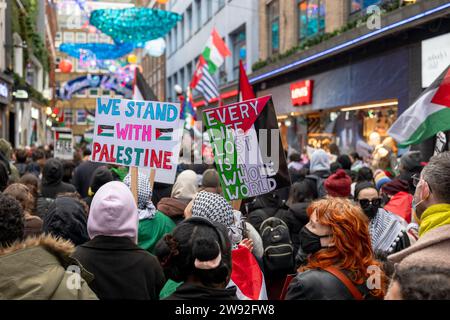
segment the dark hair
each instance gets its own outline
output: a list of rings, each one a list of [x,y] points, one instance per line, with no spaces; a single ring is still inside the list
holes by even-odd
[[[432,157],[429,162],[427,166],[423,169],[422,174],[424,179],[430,186],[432,191],[436,196],[439,200],[449,204],[450,202],[450,152],[448,151]]]
[[[76,167],[74,162],[70,160],[63,160],[63,177],[62,181],[67,183],[71,183],[72,175],[73,177],[73,172],[75,168]]]
[[[301,160],[301,156],[300,154],[295,152],[296,153],[292,153],[289,157],[289,160],[292,162],[299,162]]]
[[[29,188],[25,185],[20,183],[13,183],[5,189],[3,193],[12,197],[18,201],[21,205],[23,210],[28,212],[29,213],[33,212],[34,208],[35,200],[36,200],[33,195]]]
[[[34,197],[37,198],[39,189],[39,178],[35,175],[31,173],[26,173],[19,179],[19,183],[26,185],[30,190]]]
[[[37,149],[33,151],[32,156],[32,161],[35,162],[38,160],[46,158],[45,157],[45,153],[44,151],[40,149]]]
[[[351,157],[355,160],[362,160],[361,156],[356,152],[352,152],[351,154],[350,152]]]
[[[304,180],[303,181],[297,182],[292,185],[290,189],[289,197],[286,204],[290,205],[296,203],[312,201],[314,198],[314,191],[311,186],[311,184]]]
[[[0,194],[0,247],[7,247],[16,241],[23,239],[24,227],[24,219],[23,210],[19,202],[10,196],[8,195]]]
[[[215,287],[218,285],[224,285],[229,279],[231,272],[231,245],[227,235],[226,228],[221,224],[209,221],[203,218],[195,217],[184,221],[175,228],[171,234],[167,234],[158,242],[155,248],[155,254],[159,260],[166,276],[176,282],[186,281],[189,276],[193,275],[204,285],[210,287]],[[194,264],[196,259],[203,261],[211,260],[218,256],[220,252],[222,259],[217,268],[205,270],[196,268]]]
[[[92,153],[90,149],[88,148],[87,148],[83,150],[83,157],[88,156],[90,156]]]
[[[0,160],[0,192],[4,192],[2,191],[7,187],[9,180],[8,170],[7,169],[5,165]]]
[[[413,266],[409,268],[402,268],[396,271],[393,278],[393,281],[397,281],[400,287],[401,295],[403,300],[450,300],[450,268],[440,268],[432,266],[423,267],[417,266]]]
[[[373,171],[370,168],[366,167],[362,167],[358,172],[356,181],[359,182],[367,181],[373,183],[374,181]]]
[[[330,171],[332,174],[336,173],[337,170],[342,169],[342,165],[338,162],[334,162],[330,164]]]
[[[376,187],[373,183],[366,181],[362,181],[364,182],[360,182],[355,185],[354,198],[356,200],[358,200],[359,193],[363,190],[366,189],[373,189],[377,191],[378,194],[378,191]]]
[[[347,155],[346,154],[338,156],[337,161],[338,162],[341,164],[342,168],[342,169],[347,170],[351,170],[352,163],[350,157]]]
[[[15,151],[16,159],[17,163],[26,163],[27,159],[27,154],[26,150],[22,149],[19,149]]]

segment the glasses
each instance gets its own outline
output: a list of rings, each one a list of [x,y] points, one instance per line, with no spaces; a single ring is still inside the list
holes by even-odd
[[[415,186],[416,188],[419,183],[421,179],[419,175],[418,174],[414,174],[411,178],[412,178],[414,188]]]
[[[359,203],[362,208],[366,208],[370,206],[368,205],[372,205],[376,207],[377,207],[381,206],[382,200],[381,198],[376,198],[371,200],[367,199],[361,199],[360,198]]]

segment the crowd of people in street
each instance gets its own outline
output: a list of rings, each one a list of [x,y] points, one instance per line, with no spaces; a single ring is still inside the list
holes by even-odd
[[[248,250],[263,274],[262,298],[272,300],[423,300],[450,299],[450,151],[437,154],[425,162],[419,151],[409,151],[394,161],[399,166],[384,165],[361,158],[357,153],[337,155],[335,163],[330,161],[330,154],[318,148],[309,157],[299,153],[290,153],[288,165],[292,186],[243,201],[238,209],[223,197],[219,176],[213,165],[179,164],[175,183],[171,185],[156,182],[152,185],[149,177],[139,170],[137,196],[133,196],[131,174],[128,168],[89,161],[90,150],[86,148],[76,151],[72,160],[54,159],[51,146],[14,150],[8,141],[0,138],[0,299],[66,299],[75,300],[106,299],[233,300],[242,299],[241,289],[231,277],[237,250]],[[254,285],[250,277],[248,286]]]

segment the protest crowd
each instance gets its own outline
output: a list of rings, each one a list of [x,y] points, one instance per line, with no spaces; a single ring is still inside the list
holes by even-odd
[[[366,299],[417,300],[450,299],[450,152],[443,152],[424,162],[420,151],[409,151],[390,162],[381,162],[376,157],[336,153],[334,163],[328,152],[316,148],[309,156],[303,149],[288,154],[288,168],[291,185],[259,196],[245,199],[236,207],[224,197],[219,175],[214,165],[179,163],[174,184],[151,183],[148,176],[139,171],[136,200],[132,192],[132,180],[128,167],[89,161],[91,152],[88,148],[77,149],[71,161],[54,158],[52,145],[14,150],[9,142],[2,139],[0,145],[0,299],[60,299],[83,300],[92,299],[245,300],[358,300]]]

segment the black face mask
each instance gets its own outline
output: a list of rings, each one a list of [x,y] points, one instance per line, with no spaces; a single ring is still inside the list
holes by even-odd
[[[317,235],[312,232],[305,226],[301,229],[299,236],[300,234],[300,245],[302,249],[303,252],[307,254],[312,254],[322,249],[322,246],[320,240],[322,238],[330,237],[332,235],[327,235],[321,236]]]
[[[364,212],[369,219],[373,219],[376,215],[378,211],[379,207],[380,206],[375,206],[371,204],[367,207],[363,209]]]
[[[382,199],[374,199],[372,200],[362,199],[360,200],[359,201],[360,205],[366,215],[369,219],[373,219],[376,215],[382,203]]]

